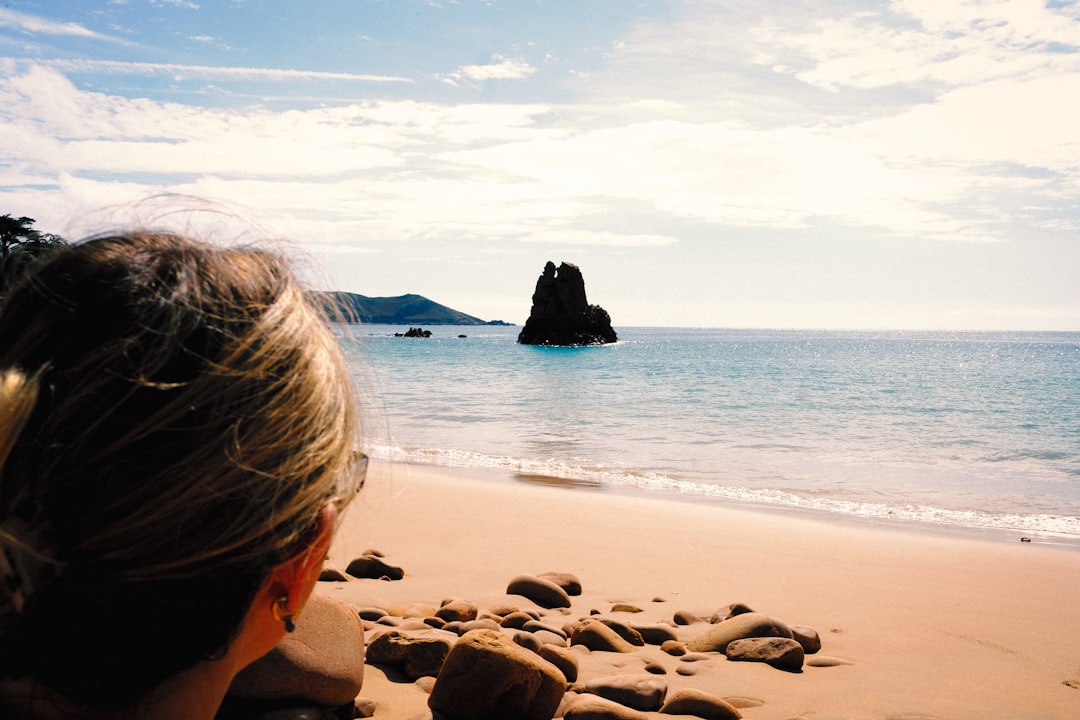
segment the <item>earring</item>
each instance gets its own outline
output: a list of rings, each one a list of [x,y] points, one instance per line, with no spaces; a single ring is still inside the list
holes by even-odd
[[[283,594],[277,598],[272,607],[272,612],[276,620],[283,623],[287,633],[293,633],[296,627],[293,613],[288,613],[289,596]]]

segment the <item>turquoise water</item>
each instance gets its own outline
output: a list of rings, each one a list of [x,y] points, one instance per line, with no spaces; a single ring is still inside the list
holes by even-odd
[[[1066,542],[1080,542],[1080,333],[813,332],[652,328],[619,328],[618,344],[578,349],[518,346],[515,327],[434,327],[431,339],[394,338],[392,326],[349,327],[366,384],[379,399],[385,427],[368,434],[373,456],[414,462],[501,469],[610,487],[948,526],[1002,530]]]

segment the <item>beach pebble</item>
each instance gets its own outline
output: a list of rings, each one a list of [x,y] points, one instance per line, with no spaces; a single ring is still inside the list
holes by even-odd
[[[738,661],[749,661],[764,662],[775,668],[794,672],[801,670],[804,659],[804,652],[802,647],[797,641],[788,638],[770,637],[757,637],[735,640],[729,643],[726,649],[726,655],[729,660]]]
[[[644,669],[647,673],[659,675],[667,674],[667,669],[662,665],[656,662],[650,661],[645,664]]]
[[[684,662],[689,663],[705,661],[712,659],[714,657],[706,653],[698,652],[687,652],[680,658],[680,662]]]
[[[336,568],[329,567],[325,567],[321,572],[318,580],[322,582],[344,582],[349,580],[349,577]]]
[[[662,623],[654,624],[631,624],[630,627],[637,632],[645,643],[651,645],[662,645],[664,642],[677,640],[677,636],[673,628],[669,625]]]
[[[549,580],[529,575],[521,575],[512,579],[508,585],[506,593],[512,595],[520,595],[545,608],[567,607],[571,605],[568,594],[560,586]]]
[[[613,701],[597,696],[589,694],[583,694],[570,703],[566,709],[563,717],[567,720],[649,720],[649,716],[645,713],[630,708]]]
[[[673,656],[681,656],[686,655],[687,651],[685,644],[677,640],[667,640],[662,643],[660,647],[661,650],[666,653]]]
[[[635,651],[633,646],[612,629],[600,621],[592,619],[588,619],[575,627],[571,635],[570,640],[572,645],[582,645],[594,651],[601,651],[626,653]]]
[[[737,720],[742,717],[738,709],[726,700],[696,689],[686,688],[675,691],[658,711],[663,714],[682,715],[690,715],[709,720]]]
[[[497,616],[505,618],[507,616],[515,613],[524,612],[524,611],[516,606],[508,605],[496,605],[487,609],[487,612]],[[534,619],[538,619],[538,614],[533,614]]]
[[[668,681],[651,674],[621,674],[590,679],[579,687],[584,691],[618,703],[636,710],[645,711],[658,711],[663,704],[668,690]]]
[[[711,622],[715,624],[731,618],[737,615],[755,612],[746,603],[737,602],[723,606],[716,611],[710,619]]]
[[[579,664],[577,657],[567,648],[561,647],[554,645],[546,644],[540,647],[538,653],[540,657],[549,662],[561,671],[568,682],[576,682],[578,676]]]
[[[702,618],[696,614],[685,610],[675,611],[673,616],[673,620],[676,625],[685,626],[703,622]]]
[[[424,617],[423,620],[424,624],[430,627],[437,629],[442,629],[446,626],[446,622],[440,618],[436,617]]]
[[[687,643],[688,650],[695,652],[725,652],[728,644],[735,640],[746,638],[769,637],[777,637],[791,639],[793,635],[789,627],[780,621],[767,615],[752,612],[737,615],[711,626],[703,633]]]
[[[640,632],[623,622],[609,618],[599,617],[598,620],[616,632],[621,637],[632,645],[639,646],[644,646],[645,642]]]
[[[295,631],[287,634],[269,653],[245,668],[234,679],[229,690],[230,697],[252,700],[272,700],[287,699],[334,707],[352,701],[361,689],[365,659],[364,634],[361,619],[352,607],[332,597],[313,594],[297,620]]]
[[[373,607],[365,607],[358,610],[358,614],[362,619],[374,622],[389,614],[381,608]]]
[[[479,609],[477,605],[469,601],[458,599],[451,599],[444,602],[438,610],[434,612],[435,616],[442,619],[447,622],[469,622],[477,619]]]
[[[425,693],[430,694],[433,690],[436,679],[434,676],[426,675],[416,679],[414,684]]]
[[[547,645],[553,645],[563,647],[568,646],[568,640],[564,635],[542,630],[532,632],[533,636],[542,644]]]
[[[374,579],[401,580],[404,576],[404,569],[389,564],[380,557],[373,555],[364,555],[352,560],[347,567],[345,572],[351,576],[362,579]]]
[[[549,624],[533,620],[529,620],[520,628],[528,632],[539,632],[544,631],[561,636],[564,640],[567,639],[567,633],[561,629]]]
[[[852,665],[856,663],[845,659],[836,657],[821,655],[816,655],[811,658],[806,658],[805,665],[813,667],[832,667],[844,665]]]
[[[504,628],[511,629],[522,629],[526,623],[537,621],[530,615],[523,612],[518,611],[505,615],[499,624]]]
[[[540,639],[532,633],[525,631],[520,630],[512,632],[511,639],[518,645],[522,647],[538,654],[543,645]]]
[[[699,667],[691,664],[680,664],[676,669],[676,673],[681,676],[692,676],[698,673],[700,669]]]
[[[443,637],[412,637],[395,630],[384,633],[373,640],[366,651],[369,664],[386,665],[401,670],[411,681],[426,675],[437,675],[450,650],[451,642]]]
[[[443,629],[459,635],[463,635],[473,630],[483,629],[496,630],[500,628],[499,624],[493,620],[487,619],[478,619],[465,622],[455,622],[447,623]]]
[[[568,596],[580,596],[582,593],[582,586],[580,580],[573,574],[569,573],[548,572],[537,575],[541,578],[549,581],[557,585],[563,589]]]
[[[614,603],[611,609],[612,612],[638,613],[643,612],[643,609],[636,605],[628,603]]]
[[[486,720],[490,718],[519,718],[523,720],[551,720],[567,687],[562,674],[555,666],[538,656],[516,645],[499,631],[477,630],[464,635],[454,646],[444,664],[429,698],[428,705],[432,710],[455,720]]]
[[[818,633],[812,628],[804,626],[791,626],[793,637],[803,647],[805,654],[816,654],[821,648],[821,641]]]

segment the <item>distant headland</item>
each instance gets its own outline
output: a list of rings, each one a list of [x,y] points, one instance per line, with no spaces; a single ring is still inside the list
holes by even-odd
[[[440,304],[420,295],[410,294],[393,297],[369,297],[353,293],[338,291],[316,291],[315,294],[323,306],[336,316],[340,316],[348,323],[408,325],[488,325],[509,326],[514,324],[500,320],[486,321]]]

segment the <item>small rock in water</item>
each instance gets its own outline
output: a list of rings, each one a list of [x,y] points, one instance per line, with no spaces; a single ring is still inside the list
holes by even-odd
[[[804,652],[802,646],[793,639],[772,637],[760,637],[735,640],[728,644],[726,651],[726,655],[729,660],[764,662],[779,669],[795,672],[801,670],[804,659]]]
[[[529,575],[520,575],[511,580],[505,593],[512,595],[520,595],[545,608],[570,607],[571,603],[568,594],[558,585],[549,580]]]

